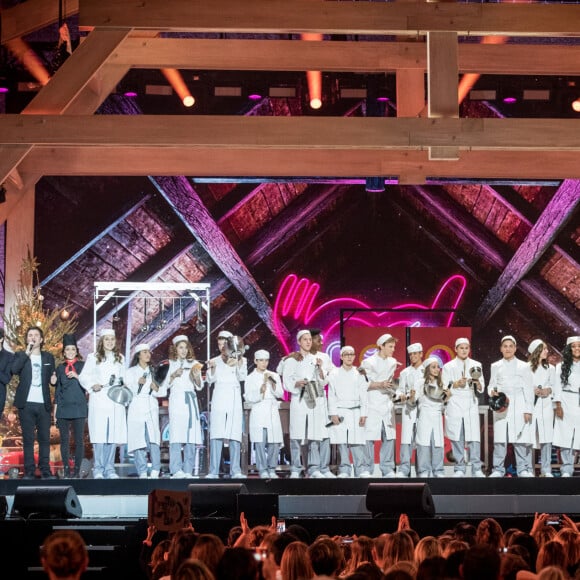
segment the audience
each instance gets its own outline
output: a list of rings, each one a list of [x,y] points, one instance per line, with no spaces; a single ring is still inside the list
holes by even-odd
[[[40,552],[40,558],[42,566],[47,575],[50,580],[78,580],[87,569],[89,560],[86,545],[82,537],[77,531],[71,530],[60,530],[52,533],[45,539]]]

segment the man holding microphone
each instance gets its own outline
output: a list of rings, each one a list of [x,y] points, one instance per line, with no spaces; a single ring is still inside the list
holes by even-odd
[[[52,414],[51,409],[52,405],[49,386],[51,381],[56,382],[55,365],[55,360],[52,354],[42,350],[44,339],[43,331],[38,327],[30,327],[26,333],[26,350],[16,353],[11,368],[12,374],[19,375],[19,383],[15,393],[14,404],[18,410],[22,433],[24,460],[24,479],[33,479],[35,475],[34,440],[36,431],[39,445],[39,467],[42,479],[55,479],[50,470],[49,460],[50,450],[50,430]]]

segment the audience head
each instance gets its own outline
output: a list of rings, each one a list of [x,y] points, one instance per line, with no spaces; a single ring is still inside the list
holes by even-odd
[[[500,571],[502,580],[516,580],[516,576],[519,571],[524,570],[529,571],[530,569],[528,564],[521,556],[508,552],[503,554],[502,552],[501,559]]]
[[[89,560],[86,545],[82,537],[77,531],[71,530],[60,530],[52,533],[45,539],[41,548],[40,557],[43,568],[51,580],[58,579],[65,579],[75,580],[81,577],[81,576],[87,568]]]
[[[463,563],[460,567],[461,576],[466,580],[498,580],[500,571],[500,558],[499,551],[490,545],[476,544],[466,551]]]
[[[477,528],[475,542],[479,544],[487,545],[493,548],[497,551],[503,546],[503,532],[499,523],[494,518],[486,518],[480,522]]]
[[[537,572],[549,566],[560,566],[564,569],[566,569],[568,565],[566,552],[563,544],[558,541],[552,540],[545,543],[538,552],[535,567]]]
[[[204,563],[196,559],[188,558],[182,562],[174,575],[171,575],[171,580],[215,580],[214,575]]]
[[[416,580],[439,580],[444,578],[446,562],[444,558],[438,555],[436,556],[426,558],[418,564]]]
[[[406,532],[395,532],[387,537],[384,547],[383,554],[383,569],[385,570],[394,564],[402,560],[406,560],[413,561],[414,557],[414,546],[411,538]]]
[[[344,560],[342,552],[338,544],[329,538],[319,538],[312,544],[308,548],[313,568],[316,575],[322,575],[333,576],[338,574],[342,569],[344,565]]]
[[[215,576],[216,580],[258,580],[260,576],[260,569],[259,564],[251,550],[244,548],[226,548],[217,566]]]
[[[304,543],[300,541],[295,541],[288,544],[282,555],[280,567],[283,580],[297,580],[310,579],[314,576],[314,572],[308,551],[308,546]]]
[[[422,561],[428,558],[432,558],[437,556],[441,556],[441,551],[438,539],[433,536],[426,536],[421,539],[415,547],[414,554],[414,561],[418,567]]]
[[[524,532],[517,532],[511,536],[509,547],[520,546],[524,547],[528,552],[530,556],[530,569],[535,572],[536,566],[536,561],[538,553],[538,546],[535,539],[529,534]]]
[[[221,539],[216,534],[209,534],[200,534],[191,551],[191,558],[201,561],[207,566],[212,573],[215,573],[217,565],[225,550],[225,547]]]

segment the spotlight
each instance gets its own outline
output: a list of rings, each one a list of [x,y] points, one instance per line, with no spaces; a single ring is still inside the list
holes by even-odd
[[[571,104],[571,106],[572,110],[578,113],[580,113],[580,98],[576,98]]]
[[[384,179],[381,177],[367,177],[365,183],[365,190],[368,192],[384,192],[385,188]]]
[[[317,98],[314,98],[310,100],[310,106],[311,108],[316,110],[321,108],[322,104],[322,103],[321,99]]]
[[[182,101],[184,106],[187,107],[192,107],[195,103],[195,99],[192,95],[188,95],[184,97]]]

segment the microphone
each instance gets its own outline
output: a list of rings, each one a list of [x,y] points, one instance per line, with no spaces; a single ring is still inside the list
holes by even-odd
[[[143,384],[139,384],[137,394],[139,395],[142,389],[144,382]],[[142,377],[144,379],[146,379],[149,373],[145,372]]]
[[[30,354],[34,347],[34,343],[29,343],[27,346],[26,353],[29,354]]]

